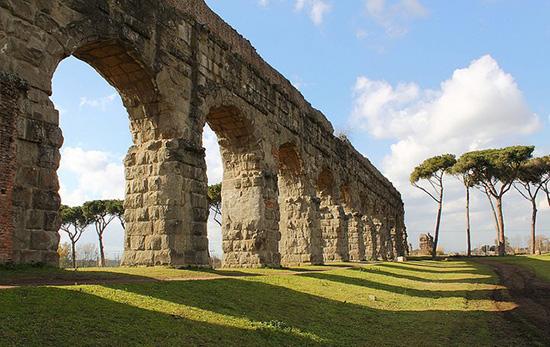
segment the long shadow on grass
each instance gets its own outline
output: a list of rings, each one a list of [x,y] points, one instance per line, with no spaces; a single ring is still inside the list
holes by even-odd
[[[423,272],[433,274],[469,274],[473,271],[477,270],[468,265],[445,271],[441,270],[437,270],[436,271],[437,267],[424,268],[416,264],[394,263],[381,263],[376,266],[386,267],[396,269],[409,270],[413,270],[419,272]]]
[[[499,317],[493,312],[435,311],[387,311],[325,298],[285,287],[286,282],[298,281],[299,277],[279,277],[276,285],[248,279],[225,279],[183,282],[152,282],[104,285],[97,290],[93,287],[66,289],[42,287],[13,289],[0,291],[0,304],[2,315],[2,328],[0,332],[0,344],[31,345],[164,345],[240,346],[251,345],[303,346],[320,344],[315,341],[295,334],[296,329],[321,337],[324,345],[400,345],[421,342],[427,345],[444,345],[455,344],[490,345],[505,338],[510,344],[523,345],[530,341],[519,340],[514,330],[504,321],[499,321],[502,326],[489,325]],[[256,330],[228,327],[223,319],[219,321],[197,314],[208,322],[197,321],[182,317],[190,310],[196,312],[196,308],[224,315],[229,319],[233,317],[244,318],[262,326]],[[138,308],[129,303],[142,300],[133,294],[143,295],[143,300],[152,298],[164,301]],[[307,274],[312,278],[303,284],[322,288],[323,283],[314,279],[317,274]],[[173,314],[164,313],[159,310],[165,310]]]
[[[500,336],[498,330],[490,327],[485,323],[496,320],[496,314],[491,312],[438,311],[393,311],[379,310],[360,305],[338,301],[280,286],[250,280],[220,279],[200,282],[150,283],[138,285],[113,285],[109,287],[178,304],[210,311],[229,316],[243,318],[258,322],[272,322],[277,325],[295,328],[318,336],[325,340],[324,344],[341,346],[356,345],[403,345],[405,335],[408,341],[423,341],[426,345],[449,344],[458,341],[465,344],[489,345]],[[316,277],[317,273],[306,276]],[[234,345],[229,340],[225,344]],[[513,335],[510,341],[515,341]],[[288,277],[289,281],[296,280]]]
[[[470,265],[464,263],[465,259],[442,260],[433,260],[430,258],[424,260],[420,259],[409,259],[409,261],[405,263],[398,263],[400,264],[415,265],[413,266],[432,268],[440,268],[438,269],[445,268],[449,269],[456,268],[469,267]],[[463,263],[457,263],[461,261]]]
[[[494,291],[488,289],[471,291],[465,290],[451,290],[447,291],[435,290],[423,290],[419,289],[402,287],[379,282],[373,281],[367,279],[330,274],[322,273],[324,274],[303,274],[302,276],[345,284],[358,286],[385,291],[408,296],[413,296],[423,298],[430,298],[434,299],[441,298],[445,298],[460,297],[470,299],[488,299]]]
[[[494,283],[494,279],[488,274],[483,274],[484,277],[474,277],[451,279],[429,279],[421,277],[391,272],[378,267],[366,267],[364,268],[355,268],[352,270],[363,272],[387,276],[402,279],[427,283],[436,283],[459,284],[490,284]],[[469,274],[463,273],[461,275],[477,275],[479,274],[467,273]],[[415,270],[411,269],[406,269],[410,272],[415,272]]]
[[[0,304],[2,315],[2,329],[0,329],[0,345],[27,346],[97,346],[101,345],[112,346],[170,346],[267,345],[271,346],[290,345],[311,345],[315,342],[308,338],[266,325],[255,330],[230,327],[217,322],[204,322],[187,319],[179,315],[175,315],[144,309],[75,290],[47,287],[28,287],[0,291]]]
[[[156,278],[155,275],[138,275],[120,272],[96,270],[81,270],[63,269],[51,267],[43,267],[21,266],[14,268],[4,268],[0,267],[0,285],[7,286],[44,285],[63,285],[86,284],[121,283],[146,282],[154,282],[159,281],[166,277],[171,277],[159,275],[160,279]],[[189,268],[180,271],[195,272],[194,277],[205,278],[209,275],[231,277],[248,277],[261,276],[262,274],[232,270],[194,269]],[[176,270],[174,268],[173,278],[179,278]],[[185,277],[180,278],[185,280]]]

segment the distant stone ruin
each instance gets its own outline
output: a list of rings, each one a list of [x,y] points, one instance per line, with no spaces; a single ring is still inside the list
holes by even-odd
[[[433,248],[434,242],[434,238],[429,233],[427,234],[421,234],[419,239],[420,249],[419,255],[432,255]]]
[[[382,174],[347,142],[337,138],[329,121],[309,104],[287,79],[262,60],[251,44],[208,8],[202,0],[169,0],[147,1],[121,0],[14,0],[0,3],[0,262],[58,264],[60,195],[57,171],[63,138],[59,123],[59,115],[50,98],[52,77],[60,61],[71,55],[90,64],[118,91],[128,112],[133,142],[125,160],[126,192],[126,230],[123,265],[142,265],[209,266],[207,230],[208,207],[205,153],[202,142],[203,128],[207,122],[218,136],[224,165],[223,190],[223,265],[229,267],[253,267],[395,258],[408,252],[401,195]]]

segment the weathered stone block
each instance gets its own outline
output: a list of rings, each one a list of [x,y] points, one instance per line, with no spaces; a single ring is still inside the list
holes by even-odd
[[[46,250],[48,251],[56,249],[59,241],[59,234],[55,232],[51,232],[40,230],[37,231],[33,230],[31,231],[27,231],[31,234],[30,241],[30,249],[35,250]]]

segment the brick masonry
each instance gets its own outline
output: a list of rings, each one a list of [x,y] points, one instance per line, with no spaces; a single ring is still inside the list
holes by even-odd
[[[0,74],[0,166],[1,170],[0,179],[0,263],[9,263],[14,261],[13,256],[13,251],[14,247],[13,236],[15,223],[14,216],[13,196],[14,180],[16,172],[15,137],[15,127],[19,109],[19,103],[22,96],[26,89],[25,84],[14,76],[6,74]]]

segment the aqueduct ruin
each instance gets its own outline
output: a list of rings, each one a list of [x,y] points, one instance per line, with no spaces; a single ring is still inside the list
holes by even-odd
[[[374,259],[391,259],[407,252],[403,204],[399,193],[386,178],[345,140],[334,137],[332,125],[319,111],[315,110],[287,80],[264,61],[247,41],[207,7],[203,0],[47,0],[1,0],[0,9],[0,262],[57,264],[60,195],[57,173],[63,136],[59,127],[59,116],[50,99],[52,75],[60,61],[71,55],[88,63],[119,91],[129,115],[133,142],[125,160],[126,190],[126,227],[124,265],[209,265],[207,221],[208,215],[205,152],[202,146],[202,128],[207,122],[218,136],[224,165],[223,190],[223,237],[224,265],[230,267],[278,266],[288,264]]]

